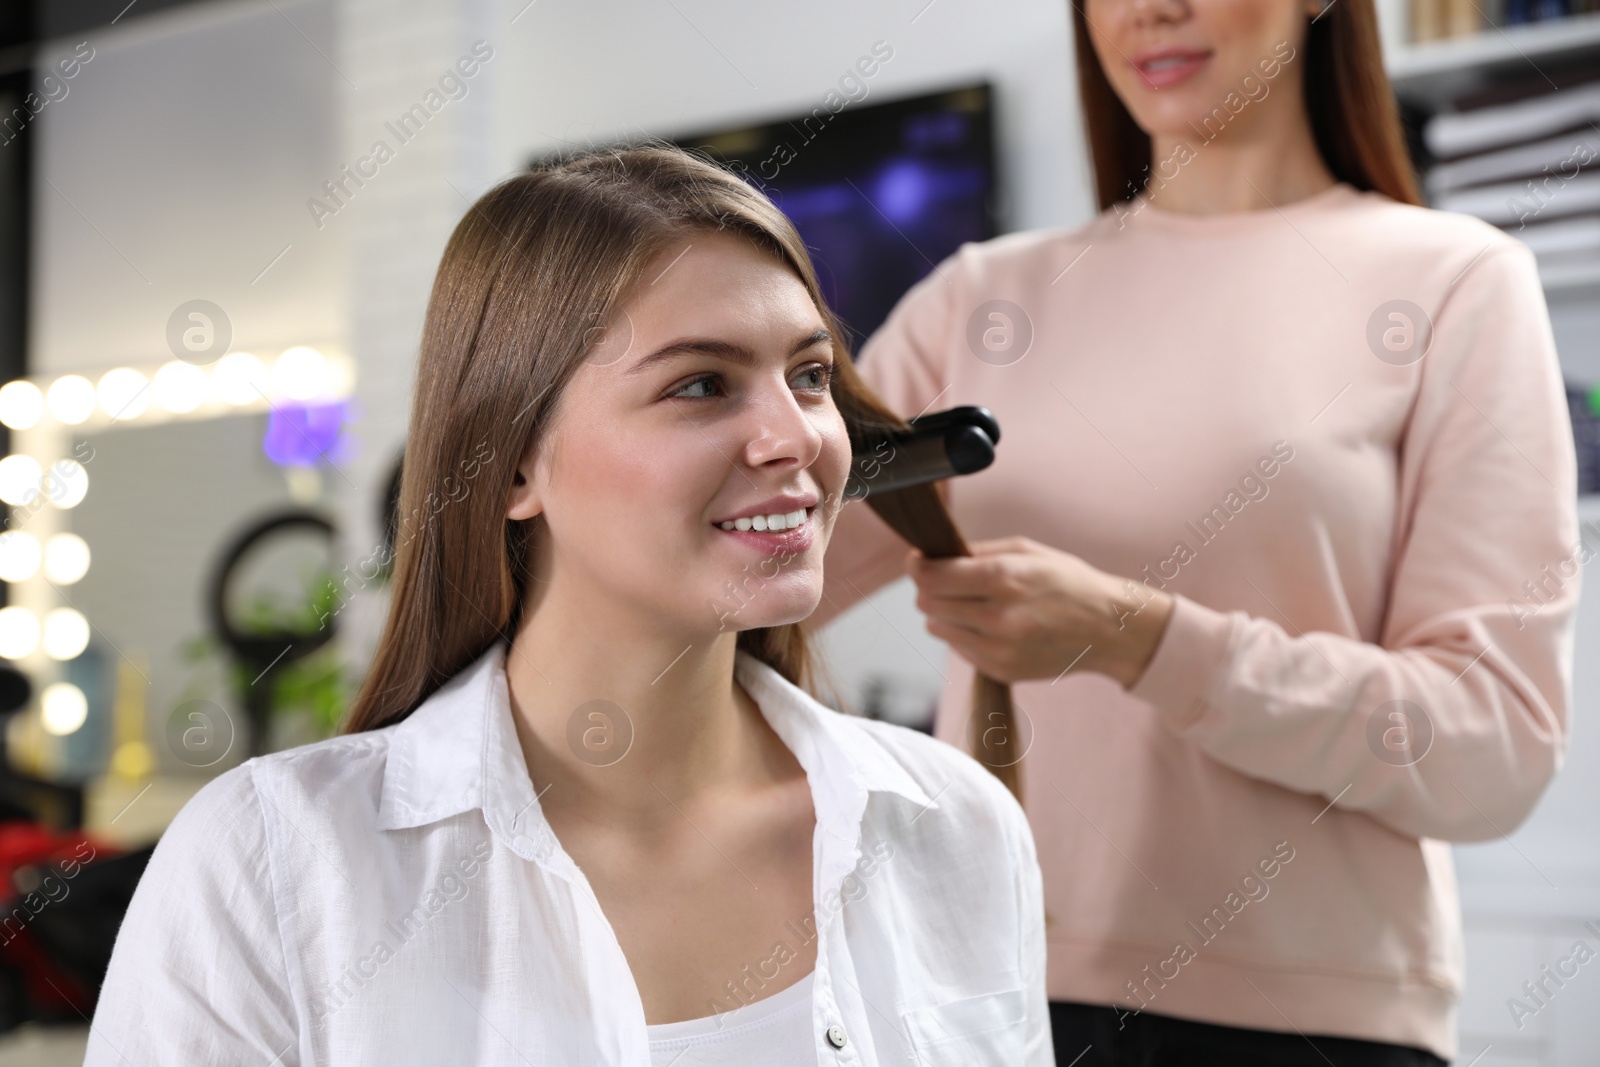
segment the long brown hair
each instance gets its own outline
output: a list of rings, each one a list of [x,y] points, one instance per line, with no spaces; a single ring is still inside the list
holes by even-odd
[[[1336,178],[1360,190],[1378,191],[1397,201],[1420,206],[1422,202],[1399,119],[1398,108],[1383,62],[1373,0],[1338,0],[1307,27],[1304,64],[1304,101],[1314,138],[1324,162]],[[1107,79],[1091,41],[1081,0],[1071,0],[1079,94],[1089,146],[1099,209],[1133,198],[1149,180],[1152,161],[1151,138],[1137,123]]]
[[[548,424],[568,382],[646,267],[658,253],[699,232],[726,229],[772,254],[801,280],[836,340],[832,396],[854,445],[908,426],[863,383],[844,346],[845,332],[828,309],[804,243],[788,219],[766,198],[729,172],[674,147],[649,144],[581,153],[503,181],[472,205],[447,242],[427,309],[401,476],[391,604],[376,653],[341,733],[373,730],[398,722],[497,641],[517,632],[530,572],[531,524],[543,519],[511,520],[504,513],[516,466]],[[799,623],[739,631],[737,645],[814,695],[815,668]],[[926,486],[904,491],[907,505],[934,530],[952,524],[939,495]]]

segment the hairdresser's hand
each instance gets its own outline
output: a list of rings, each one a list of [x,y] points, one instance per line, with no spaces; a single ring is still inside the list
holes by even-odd
[[[971,543],[972,556],[929,561],[915,548],[907,556],[907,572],[918,585],[917,607],[927,615],[927,631],[945,641],[980,672],[1004,683],[1058,678],[1067,668],[1105,673],[1127,688],[1135,683],[1154,652],[1172,609],[1171,595],[1094,568],[1080,558],[1021,536]]]

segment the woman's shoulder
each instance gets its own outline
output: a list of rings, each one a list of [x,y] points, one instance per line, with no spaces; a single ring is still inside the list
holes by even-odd
[[[962,293],[1015,291],[1048,283],[1106,234],[1108,225],[1114,229],[1116,221],[1103,211],[1083,223],[1018,230],[983,239],[963,242],[917,283],[907,298],[916,303],[916,294],[937,299],[962,300]]]
[[[1349,291],[1357,300],[1375,303],[1399,297],[1415,300],[1437,315],[1456,315],[1484,301],[1519,301],[1530,313],[1541,289],[1537,260],[1531,248],[1511,232],[1464,213],[1399,202],[1380,192],[1354,191],[1342,211],[1331,214],[1315,231],[1307,227],[1306,236],[1356,284]]]
[[[345,819],[363,809],[362,798],[368,796],[374,817],[391,729],[335,737],[270,754],[252,757],[207,781],[185,803],[169,825],[161,840],[174,842],[169,849],[189,841],[218,843],[230,841],[246,852],[265,846],[268,826],[283,821],[286,810],[336,812]]]
[[[390,742],[396,730],[396,724],[381,729],[341,735],[252,758],[257,779],[272,786],[324,796],[360,789],[374,780],[381,781]]]
[[[1465,254],[1471,258],[1491,251],[1508,249],[1532,259],[1531,249],[1511,233],[1471,214],[1399,202],[1378,191],[1358,190],[1350,198],[1351,218],[1345,221],[1360,228],[1374,240],[1382,242],[1387,254],[1410,253],[1433,257]]]
[[[948,270],[960,275],[967,284],[987,288],[1007,288],[1006,280],[1031,283],[1056,277],[1104,235],[1108,217],[1101,213],[1084,224],[1023,230],[961,244],[929,278]]]

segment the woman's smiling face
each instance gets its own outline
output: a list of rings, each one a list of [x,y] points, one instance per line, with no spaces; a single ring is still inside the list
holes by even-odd
[[[1090,28],[1090,40],[1108,81],[1140,127],[1147,133],[1203,142],[1222,128],[1257,123],[1266,107],[1294,106],[1299,87],[1299,69],[1293,59],[1303,47],[1309,11],[1307,0],[1087,0],[1083,9]],[[1289,91],[1272,95],[1272,89],[1281,87]]]
[[[804,619],[821,600],[823,555],[848,474],[851,454],[846,428],[828,389],[835,353],[831,336],[801,280],[781,262],[743,237],[720,230],[694,233],[656,257],[619,313],[593,336],[590,355],[570,381],[536,453],[523,459],[508,511],[510,519],[544,516],[532,545],[540,601],[555,599],[588,612],[655,617],[660,626],[693,634],[772,626]],[[761,531],[770,515],[790,529]]]

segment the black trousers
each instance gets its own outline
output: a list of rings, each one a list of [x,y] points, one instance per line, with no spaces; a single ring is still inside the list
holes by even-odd
[[[1135,1014],[1105,1006],[1053,1001],[1049,1005],[1057,1067],[1322,1067],[1445,1067],[1446,1061],[1425,1049],[1349,1038],[1264,1031],[1196,1022],[1145,1012]]]

